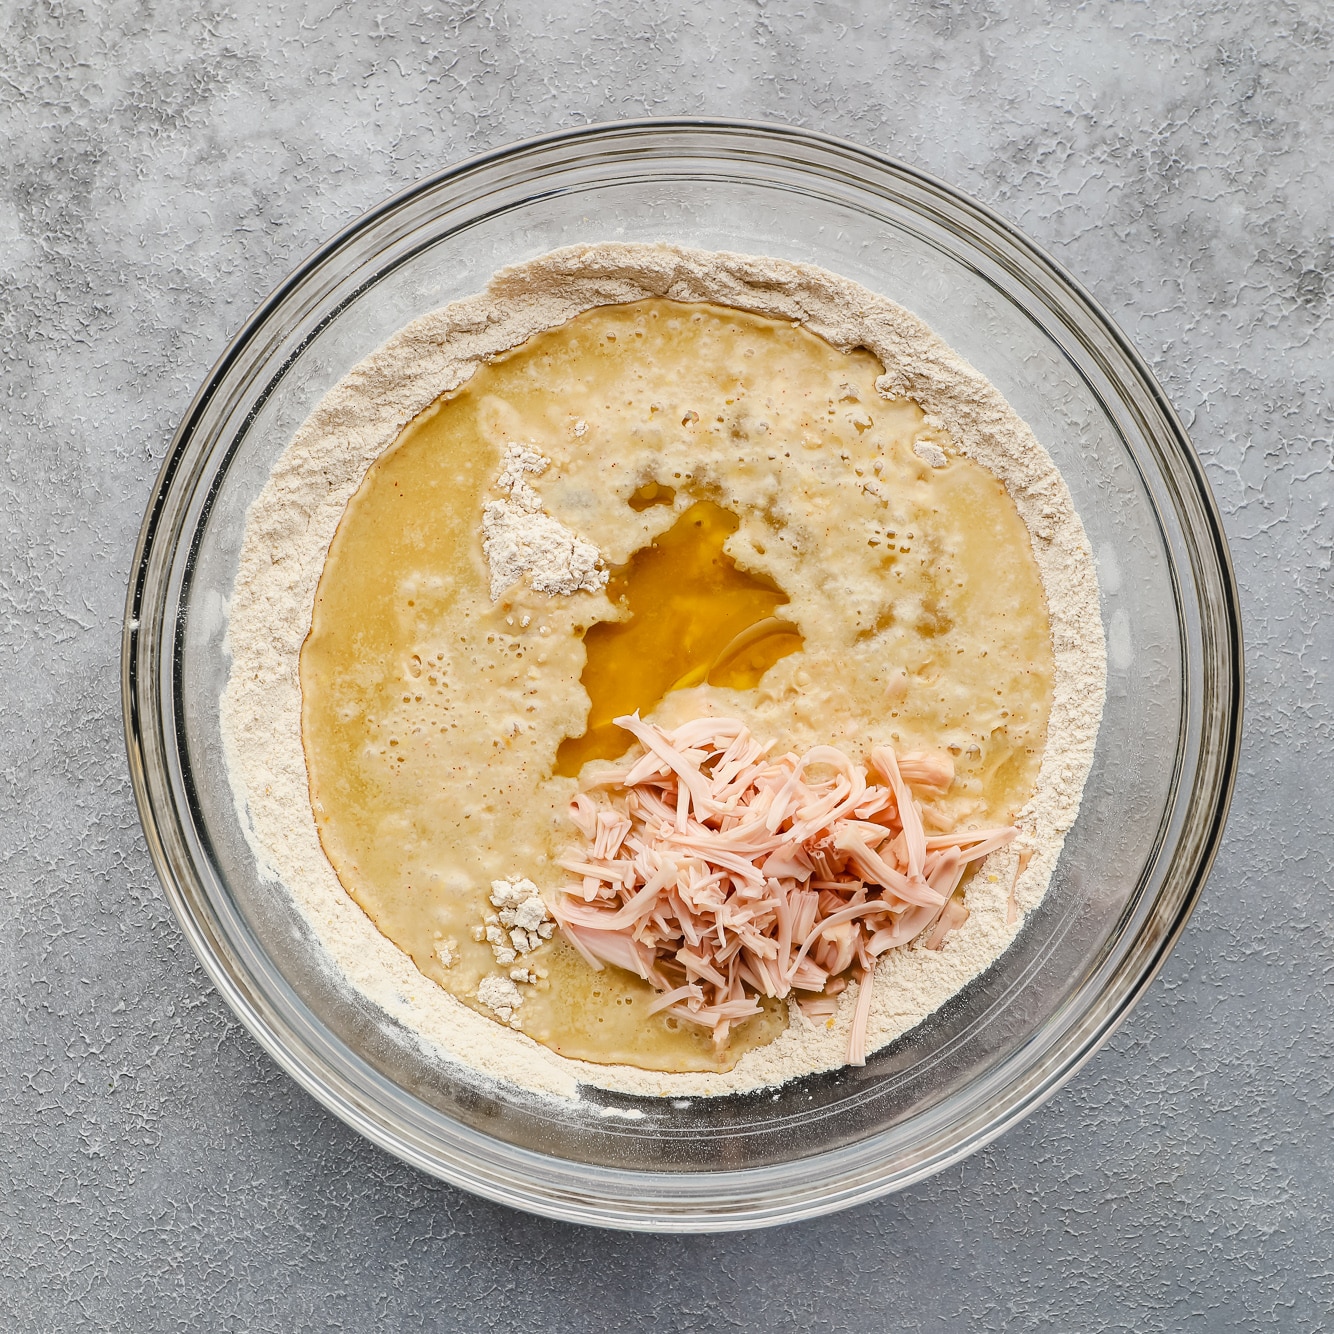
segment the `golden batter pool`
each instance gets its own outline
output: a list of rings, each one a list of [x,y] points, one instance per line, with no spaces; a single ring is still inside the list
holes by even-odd
[[[523,877],[545,886],[568,879],[556,863],[576,839],[566,810],[581,781],[630,743],[610,719],[633,709],[667,727],[707,713],[738,718],[780,750],[830,744],[863,758],[875,744],[949,751],[956,782],[926,813],[940,825],[1009,823],[1033,795],[1047,737],[1055,673],[1052,624],[1028,529],[1006,487],[912,401],[876,389],[885,367],[867,350],[843,351],[796,323],[708,303],[652,298],[591,308],[495,357],[413,419],[364,476],[329,546],[300,660],[301,726],[312,807],[324,851],[346,890],[425,976],[483,1015],[479,985],[507,972],[484,936],[492,881]],[[718,1051],[705,1032],[648,1009],[656,992],[624,970],[593,971],[557,933],[528,956],[521,1032],[566,1057],[668,1072],[725,1070],[787,1028],[788,1006],[771,1000]],[[485,506],[504,502],[504,461],[517,447],[544,461],[529,479],[542,510],[598,554],[598,576],[571,594],[546,594],[522,576],[494,599],[481,525]]]

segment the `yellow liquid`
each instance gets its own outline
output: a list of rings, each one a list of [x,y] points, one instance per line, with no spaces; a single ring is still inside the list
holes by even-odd
[[[544,887],[567,883],[556,863],[578,840],[565,812],[582,759],[622,754],[629,739],[606,731],[610,716],[636,708],[669,726],[705,710],[739,716],[780,751],[827,741],[861,757],[872,744],[951,748],[958,776],[939,817],[979,824],[1010,818],[1033,791],[1051,701],[1052,653],[1045,601],[1023,523],[1000,481],[962,456],[933,471],[911,449],[923,437],[941,443],[912,402],[881,400],[874,386],[882,368],[866,352],[843,353],[801,328],[728,309],[655,300],[592,310],[498,358],[414,420],[372,468],[347,508],[327,557],[301,662],[303,733],[313,810],[325,851],[346,890],[424,975],[479,1012],[477,984],[498,969],[489,946],[475,939],[492,879],[523,874]],[[787,1026],[782,1005],[738,1026],[721,1054],[706,1031],[645,1011],[655,994],[642,980],[611,967],[595,973],[558,938],[523,961],[547,975],[523,992],[522,1031],[566,1056],[657,1070],[724,1070]],[[552,462],[534,483],[549,513],[599,547],[613,573],[606,593],[549,598],[518,584],[492,605],[479,530],[507,442],[528,442]]]
[[[575,777],[589,759],[614,759],[626,750],[627,735],[612,719],[638,710],[646,715],[669,691],[704,684],[742,690],[753,688],[768,669],[783,656],[801,649],[801,633],[773,613],[789,599],[772,581],[740,569],[722,546],[739,525],[737,517],[710,500],[696,502],[669,528],[609,579],[606,596],[629,609],[629,620],[598,622],[583,635],[588,660],[580,679],[590,699],[587,728],[581,736],[564,740],[557,753],[557,774]]]

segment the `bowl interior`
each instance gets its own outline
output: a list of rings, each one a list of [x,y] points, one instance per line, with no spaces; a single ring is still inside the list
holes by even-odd
[[[279,289],[225,356],[183,426],[146,528],[129,662],[132,746],[142,754],[141,795],[157,860],[193,943],[237,1011],[293,1074],[360,1130],[427,1169],[512,1203],[594,1221],[675,1227],[792,1216],[911,1180],[993,1134],[1074,1067],[1135,995],[1189,909],[1219,821],[1229,730],[1218,722],[1219,637],[1228,649],[1226,567],[1207,548],[1209,507],[1181,436],[1152,383],[1084,299],[1003,224],[931,181],[828,141],[748,127],[646,124],[568,135],[497,155],[420,187],[365,218]],[[804,1079],[764,1093],[715,1099],[644,1099],[592,1090],[574,1105],[539,1099],[446,1062],[349,988],[281,889],[262,878],[243,834],[222,758],[218,703],[229,665],[222,645],[245,516],[277,457],[314,404],[356,363],[415,316],[480,289],[498,268],[564,245],[603,240],[665,241],[816,262],[912,309],[997,386],[1050,452],[1068,483],[1097,557],[1108,646],[1108,696],[1094,767],[1050,892],[1006,954],[929,1019],[855,1069]]]

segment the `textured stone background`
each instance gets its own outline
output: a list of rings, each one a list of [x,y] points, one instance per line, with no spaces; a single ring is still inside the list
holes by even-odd
[[[5,3],[0,50],[0,1003],[0,1321],[6,1330],[334,1329],[580,1330],[816,1329],[1303,1330],[1334,1326],[1331,1112],[1331,485],[1333,21],[1325,1],[1156,0],[1153,4],[900,3],[477,0],[473,3]],[[1047,1106],[985,1152],[904,1194],[819,1223],[722,1239],[658,1239],[597,1233],[530,1219],[424,1179],[353,1136],[281,1075],[232,1019],[185,948],[149,865],[126,777],[118,699],[118,630],[132,544],[160,457],[198,382],[250,309],[312,246],[386,194],[484,147],[583,121],[668,112],[741,114],[818,127],[917,162],[995,205],[1079,274],[1148,357],[1192,430],[1224,513],[1244,593],[1249,658],[1248,741],[1229,837],[1205,897],[1165,972],[1110,1045]]]

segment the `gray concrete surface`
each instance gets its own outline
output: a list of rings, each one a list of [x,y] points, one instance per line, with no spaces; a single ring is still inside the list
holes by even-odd
[[[0,1065],[0,1326],[7,1330],[550,1330],[1308,1330],[1334,1327],[1330,911],[1332,425],[1331,10],[1321,1],[1063,4],[745,0],[730,4],[515,0],[397,4],[11,2],[0,5]],[[527,1218],[424,1179],[358,1139],[282,1076],[229,1015],[183,943],[150,867],[126,777],[118,700],[119,620],[134,534],[171,431],[211,362],[256,302],[317,242],[383,196],[478,149],[582,121],[662,113],[733,113],[819,127],[924,165],[1000,209],[1081,276],[1148,357],[1192,429],[1225,516],[1245,599],[1250,706],[1243,773],[1226,844],[1204,900],[1162,976],[1110,1045],[1047,1106],[982,1154],[903,1194],[820,1223],[727,1238],[660,1239],[595,1233]]]

